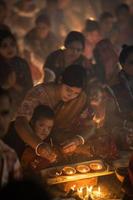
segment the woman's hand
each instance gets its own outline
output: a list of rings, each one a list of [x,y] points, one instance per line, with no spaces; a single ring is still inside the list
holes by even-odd
[[[61,150],[64,154],[73,153],[76,149],[81,143],[81,142],[80,138],[76,137],[75,138],[67,140],[67,141],[61,144]]]
[[[38,148],[38,150],[37,150],[39,155],[44,158],[46,159],[51,163],[55,162],[57,160],[57,156],[53,149],[47,144],[46,143],[42,143]]]

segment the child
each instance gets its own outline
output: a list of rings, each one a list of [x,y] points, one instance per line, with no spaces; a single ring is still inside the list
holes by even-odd
[[[21,159],[22,163],[22,167],[25,169],[41,170],[56,160],[56,156],[52,149],[51,147],[50,149],[50,145],[54,145],[52,144],[52,140],[49,136],[50,133],[54,124],[54,113],[49,106],[44,105],[40,105],[35,108],[35,109],[30,123],[32,128],[37,135],[41,140],[46,142],[47,149],[50,151],[51,151],[51,156],[50,154],[49,160],[40,157],[38,153],[34,151],[35,150],[28,146],[26,147]]]

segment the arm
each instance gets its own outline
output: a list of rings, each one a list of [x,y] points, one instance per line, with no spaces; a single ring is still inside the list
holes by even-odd
[[[55,162],[57,156],[56,155],[52,148],[48,145],[42,142],[42,141],[34,132],[30,126],[26,118],[24,117],[18,117],[16,120],[15,127],[21,139],[35,150],[39,143],[40,144],[41,144],[38,149],[37,151],[39,155],[40,156],[45,158],[51,162]]]
[[[18,117],[16,120],[15,124],[15,128],[16,128],[18,134],[23,141],[28,144],[34,149],[35,149],[35,147],[39,144],[37,143],[41,143],[42,142],[40,138],[35,134],[29,124],[28,119],[27,121],[26,117]]]
[[[77,135],[76,135],[72,138],[66,141],[62,144],[62,149],[63,153],[67,153],[74,152],[78,146],[83,145],[84,145],[84,143],[92,137],[95,133],[96,127],[94,122],[90,120],[86,120],[85,119],[84,124],[83,123],[81,129],[80,127],[77,133]]]

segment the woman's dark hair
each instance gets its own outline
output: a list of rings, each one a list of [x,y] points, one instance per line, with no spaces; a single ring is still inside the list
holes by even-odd
[[[109,12],[104,12],[100,15],[99,19],[100,21],[104,21],[104,20],[109,18],[113,18],[113,15]]]
[[[129,6],[127,4],[123,3],[121,4],[116,7],[116,12],[115,10],[116,14],[117,16],[120,12],[125,11],[129,12],[130,10]]]
[[[84,88],[86,84],[86,78],[87,76],[86,71],[82,66],[78,65],[71,65],[67,67],[64,71],[62,75],[62,83],[63,83],[72,87]]]
[[[121,65],[125,64],[126,60],[131,53],[133,53],[133,45],[128,45],[130,46],[126,45],[123,45],[122,51],[120,53],[119,57],[119,61]]]
[[[0,31],[0,47],[4,39],[9,38],[10,38],[16,43],[17,43],[16,40],[15,36],[8,30],[2,29]]]
[[[51,24],[49,17],[45,14],[40,14],[42,15],[39,15],[36,19],[35,23],[38,24],[39,23],[43,23],[47,25],[48,26],[52,25]]]
[[[34,123],[36,123],[36,121],[42,118],[45,118],[54,120],[54,115],[55,117],[54,112],[49,106],[45,105],[40,105],[38,106],[34,109],[34,110],[31,121],[31,122],[34,126]]]
[[[84,35],[80,32],[76,31],[71,31],[71,33],[70,31],[66,37],[65,42],[64,40],[64,44],[66,48],[73,42],[77,41],[81,43],[84,49],[85,47],[85,39]]]
[[[98,21],[94,20],[87,19],[85,22],[85,26],[83,31],[86,32],[92,32],[96,30],[97,31],[101,30],[100,29],[100,27]]]

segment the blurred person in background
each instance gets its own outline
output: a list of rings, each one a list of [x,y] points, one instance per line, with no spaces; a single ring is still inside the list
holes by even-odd
[[[98,21],[88,19],[85,21],[85,25],[83,31],[83,32],[85,39],[85,45],[84,54],[87,58],[92,60],[93,58],[93,50],[98,42],[102,39],[101,33],[100,31],[100,27]]]
[[[100,29],[102,37],[108,39],[106,38],[110,39],[113,26],[114,22],[114,18],[112,14],[109,12],[104,12],[100,15],[99,20]]]
[[[33,78],[34,82],[36,79],[40,80],[43,79],[43,74],[42,69],[44,61],[48,55],[49,54],[53,51],[57,49],[59,46],[59,41],[52,31],[51,30],[51,23],[49,18],[46,14],[42,14],[37,17],[35,23],[35,27],[27,33],[24,39],[25,44],[24,51],[25,58],[28,59],[29,57],[29,62],[31,66]],[[37,70],[40,72],[38,72],[40,75],[40,79],[39,77],[37,78]],[[61,47],[61,44],[60,45]],[[35,68],[37,69],[34,69]]]
[[[109,39],[101,39],[96,45],[93,51],[93,57],[95,61],[95,65],[94,63],[93,68],[95,72],[96,73],[94,73],[97,78],[101,83],[110,85],[110,86],[114,84],[118,81],[118,74],[120,70],[118,66],[118,55],[115,50],[115,47]]]
[[[16,154],[14,150],[12,149],[2,141],[2,139],[6,134],[8,130],[9,125],[11,120],[11,115],[10,117],[12,106],[11,99],[9,94],[7,90],[0,88],[0,169],[1,173],[0,180],[0,187],[4,186],[6,184],[11,180],[14,179],[18,179],[22,178],[22,173],[19,161]]]
[[[89,75],[90,73],[91,65],[89,61],[83,54],[85,46],[85,39],[82,33],[77,31],[71,31],[67,36],[65,39],[64,44],[65,48],[63,49],[58,49],[58,50],[53,52],[49,55],[48,56],[44,65],[44,75],[45,73],[45,68],[47,68],[51,70],[55,73],[56,80],[60,79],[60,76],[61,74],[69,65],[74,64],[78,64],[84,67]],[[45,77],[44,80],[45,82]]]
[[[12,30],[17,36],[19,38],[23,37],[27,32],[28,31],[33,27],[35,18],[39,10],[35,2],[36,1],[28,0],[21,0],[13,3],[15,4],[12,6],[12,10],[10,16],[10,27],[12,27]]]
[[[18,53],[17,42],[15,37],[10,31],[6,30],[0,30],[0,59],[2,59],[6,61],[13,69],[15,71],[16,77],[16,83],[15,85],[16,91],[14,91],[14,99],[16,103],[16,109],[18,108],[25,96],[28,90],[33,86],[32,81],[32,79],[30,69],[28,64],[27,61],[21,58]]]
[[[132,44],[133,40],[132,38],[133,30],[133,20],[132,20],[133,18],[131,14],[130,7],[126,4],[121,4],[116,7],[115,15],[116,13],[116,22],[113,27],[112,34],[112,38],[111,40],[116,47],[120,51],[122,45],[124,44],[128,44],[128,45]]]

